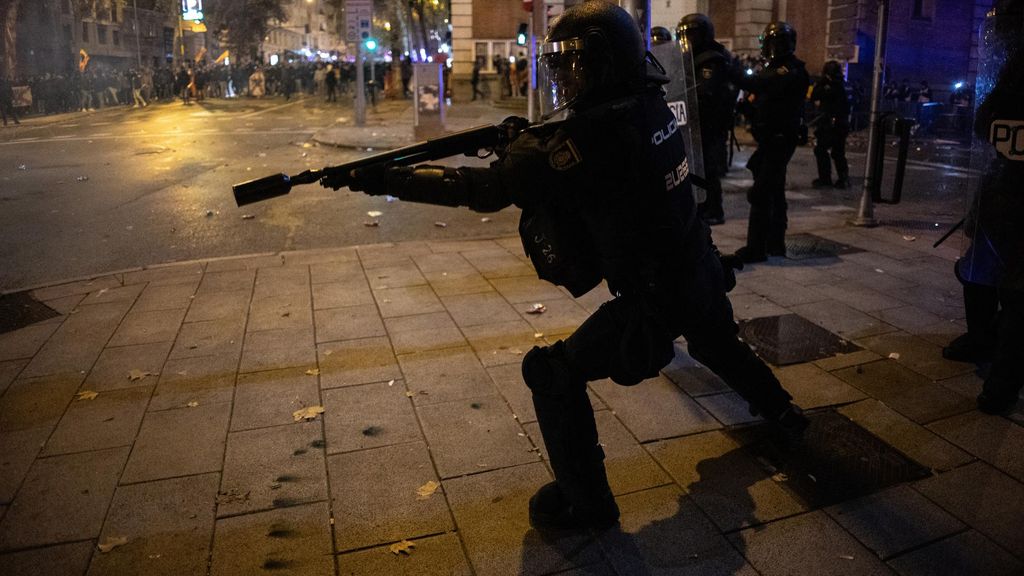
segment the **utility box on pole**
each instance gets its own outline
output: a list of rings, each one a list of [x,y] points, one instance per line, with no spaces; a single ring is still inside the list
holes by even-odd
[[[445,135],[445,92],[443,68],[444,64],[440,63],[418,63],[413,66],[414,78],[414,138],[420,141]]]
[[[356,45],[356,53],[355,124],[362,127],[365,123],[366,108],[365,87],[365,78],[363,70],[363,43],[371,37],[372,27],[372,14],[373,9],[372,0],[345,0],[346,18],[346,41]]]

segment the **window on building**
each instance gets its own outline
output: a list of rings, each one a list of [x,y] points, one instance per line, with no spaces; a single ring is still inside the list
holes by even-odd
[[[934,12],[934,0],[913,0],[912,7],[912,18],[916,20],[931,20]]]
[[[110,5],[111,20],[114,22],[119,22],[120,20],[118,12],[119,6],[117,2],[113,0],[111,0]]]
[[[60,2],[61,8],[61,14],[70,14],[71,10],[71,0],[63,0]]]
[[[112,37],[113,45],[116,46],[120,46],[121,40],[120,35],[120,31],[118,30],[113,30],[112,33]]]
[[[73,37],[72,28],[70,24],[64,24],[62,28],[63,32],[64,41],[69,45],[73,43]]]
[[[96,29],[97,42],[100,44],[107,44],[107,27],[103,25],[97,24]]]
[[[82,24],[81,37],[82,35],[82,42],[87,43],[90,41],[89,30],[89,23],[83,21]]]
[[[483,70],[486,72],[497,72],[494,63],[495,58],[507,59],[510,53],[510,47],[511,41],[507,40],[498,40],[496,41],[476,41],[474,44],[474,52],[473,56],[474,60],[478,57],[484,57],[484,65]]]

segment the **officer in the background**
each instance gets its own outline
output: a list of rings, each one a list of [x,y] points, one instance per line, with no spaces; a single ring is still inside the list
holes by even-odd
[[[819,177],[811,183],[814,188],[834,187],[838,189],[849,188],[849,168],[845,153],[846,138],[849,132],[850,105],[842,68],[838,61],[830,60],[823,66],[821,78],[814,85],[810,99],[817,107],[818,116],[815,121],[815,136],[816,142],[814,150]],[[835,162],[836,178],[833,182],[831,175],[831,162]]]
[[[784,22],[773,22],[766,27],[761,38],[762,57],[768,62],[758,74],[746,75],[738,69],[732,72],[733,83],[750,94],[753,99],[752,105],[751,132],[758,145],[747,164],[753,175],[754,183],[748,194],[750,210],[746,245],[737,251],[736,256],[745,262],[763,262],[770,256],[786,256],[785,235],[787,222],[785,190],[787,166],[797,146],[809,80],[804,63],[795,56],[796,30]]]
[[[979,410],[991,414],[1003,414],[1013,409],[1024,386],[1024,364],[1020,357],[1024,347],[1024,192],[1021,184],[1024,180],[1024,73],[1024,0],[998,0],[986,17],[980,46],[972,165],[986,164],[985,173],[974,183],[975,193],[965,227],[972,242],[956,266],[956,275],[963,285],[967,333],[957,338],[943,350],[944,357],[955,360],[992,363],[977,400]]]
[[[697,218],[683,138],[661,89],[667,78],[655,71],[636,23],[622,8],[608,2],[594,0],[571,7],[552,23],[538,53],[537,68],[544,119],[568,110],[566,120],[525,128],[490,167],[378,166],[354,171],[352,189],[375,195],[389,194],[407,200],[494,212],[514,203],[521,208],[520,235],[539,276],[580,296],[606,280],[613,298],[602,305],[572,335],[549,346],[532,348],[523,358],[522,373],[531,394],[555,481],[541,487],[530,500],[530,523],[537,528],[607,528],[617,523],[619,511],[608,483],[587,383],[608,377],[620,385],[634,385],[659,373],[674,357],[673,339],[684,335],[691,355],[717,374],[786,437],[799,436],[808,423],[768,367],[739,338],[726,292],[726,279],[707,227]]]
[[[705,176],[707,198],[699,207],[701,217],[710,225],[724,224],[724,215],[721,180],[727,170],[728,142],[736,105],[736,91],[730,80],[730,70],[736,67],[733,56],[724,46],[716,41],[713,24],[706,15],[695,13],[682,17],[677,28],[677,34],[687,39],[694,56],[694,68]]]

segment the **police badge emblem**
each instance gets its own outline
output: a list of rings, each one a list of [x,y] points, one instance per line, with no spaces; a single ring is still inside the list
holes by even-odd
[[[713,74],[713,70],[710,68],[703,68],[701,69],[702,77],[706,80],[707,80],[711,79]]]
[[[564,171],[569,169],[581,162],[580,154],[571,139],[567,139],[549,154],[549,164],[554,170]]]

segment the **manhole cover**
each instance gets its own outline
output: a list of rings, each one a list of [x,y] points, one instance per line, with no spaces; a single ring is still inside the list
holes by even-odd
[[[841,414],[829,410],[809,415],[811,423],[799,448],[789,451],[780,450],[778,445],[767,439],[765,424],[736,430],[731,433],[742,441],[746,439],[745,449],[755,457],[778,484],[813,508],[823,507],[876,492],[893,485],[928,477],[931,473],[929,469],[913,461]]]
[[[780,316],[756,318],[739,322],[739,336],[752,347],[761,358],[777,366],[806,362],[836,355],[860,350],[860,348],[796,314],[789,314]]]
[[[795,234],[786,236],[787,258],[797,260],[830,257],[837,257],[841,255],[863,252],[863,249],[848,245],[810,234]]]
[[[59,316],[60,314],[44,304],[31,297],[28,292],[19,292],[0,296],[0,333],[10,332],[40,321]]]

